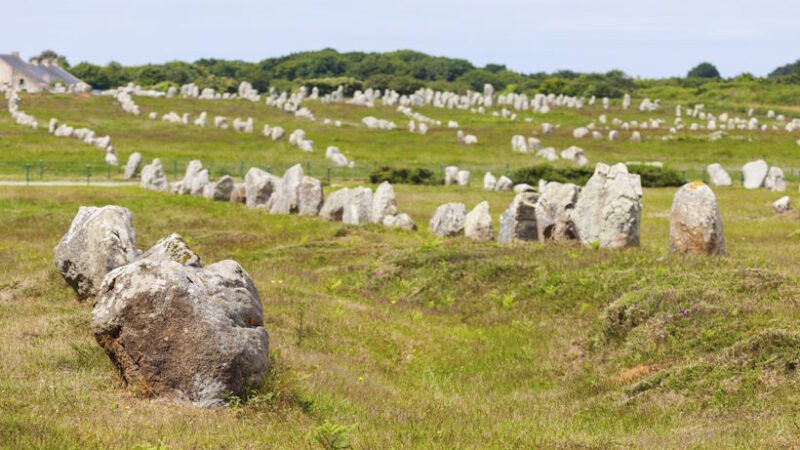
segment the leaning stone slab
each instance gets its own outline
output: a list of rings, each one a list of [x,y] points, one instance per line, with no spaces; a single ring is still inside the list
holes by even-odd
[[[124,179],[131,179],[135,176],[139,169],[140,165],[142,161],[142,155],[138,152],[134,152],[129,156],[124,172]]]
[[[715,186],[723,186],[727,187],[732,185],[732,181],[730,176],[720,164],[716,163],[710,164],[707,168],[707,172],[709,176],[710,183]]]

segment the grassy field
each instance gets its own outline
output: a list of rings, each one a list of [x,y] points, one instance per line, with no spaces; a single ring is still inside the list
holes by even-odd
[[[514,194],[481,191],[473,172],[473,187],[395,186],[400,210],[409,213],[421,228],[416,234],[374,226],[354,227],[295,216],[273,216],[235,204],[150,192],[134,187],[0,187],[0,448],[507,448],[800,448],[800,331],[800,286],[795,272],[800,243],[800,212],[776,215],[770,206],[779,193],[717,188],[729,255],[723,258],[673,256],[668,251],[668,217],[674,189],[644,189],[641,247],[619,251],[592,250],[578,245],[533,243],[511,246],[433,237],[426,226],[439,203],[464,201],[468,208],[488,199],[495,225]],[[80,205],[119,204],[133,210],[139,246],[144,249],[171,232],[181,233],[207,264],[233,257],[251,274],[262,297],[266,328],[270,334],[272,366],[267,380],[246,399],[231,398],[227,407],[208,410],[142,398],[127,388],[89,331],[91,304],[79,304],[52,264],[53,250]],[[179,126],[145,119],[149,110],[249,116],[262,123],[304,128],[315,142],[311,168],[324,166],[323,147],[336,144],[360,166],[333,183],[358,184],[372,160],[394,165],[438,167],[439,161],[479,169],[530,164],[535,158],[510,152],[510,135],[530,132],[535,125],[430,108],[419,111],[445,121],[453,119],[481,140],[477,148],[456,145],[454,130],[432,130],[427,137],[407,133],[406,122],[394,109],[311,104],[318,122],[302,121],[260,104],[136,98],[145,117],[126,116],[110,98],[25,96],[21,108],[44,122],[51,116],[111,135],[122,162],[132,150],[167,161],[196,158],[221,169],[228,160],[278,167],[305,160],[297,148],[230,131]],[[734,168],[757,156],[788,167],[797,162],[795,137],[784,133],[730,133],[746,137],[709,142],[702,133],[667,143],[651,138],[641,144],[581,141],[591,162],[658,159],[680,168],[717,161]],[[0,118],[0,179],[20,179],[17,168],[29,160],[85,166],[87,159],[102,160],[100,150],[19,127],[4,113]],[[544,142],[562,149],[572,144],[571,129],[599,111],[556,112],[545,119],[562,127]],[[402,131],[363,130],[359,119],[367,115],[395,120]],[[321,124],[324,117],[344,120],[341,130]],[[44,178],[63,179],[74,176],[66,170]],[[796,205],[800,200],[792,182],[788,193]]]

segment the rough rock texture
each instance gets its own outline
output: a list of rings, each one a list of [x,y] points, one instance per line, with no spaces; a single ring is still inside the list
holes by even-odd
[[[494,235],[492,225],[492,219],[490,213],[488,201],[482,201],[465,216],[464,228],[465,236],[470,239],[477,241],[490,241],[494,239]]]
[[[140,186],[143,188],[156,191],[170,191],[170,186],[162,165],[160,159],[155,158],[152,163],[143,167],[141,174]]]
[[[383,223],[383,219],[388,216],[394,216],[398,213],[396,198],[394,190],[391,184],[385,181],[376,188],[373,197],[371,211],[371,221],[378,224]]]
[[[345,203],[349,195],[349,191],[346,187],[342,189],[338,190],[327,196],[319,213],[319,217],[325,220],[332,221],[342,221]]]
[[[139,259],[148,259],[156,262],[173,261],[186,266],[196,267],[198,268],[202,267],[202,262],[199,256],[193,251],[179,234],[174,233],[160,240],[140,256]]]
[[[202,163],[198,160],[192,160],[188,165],[183,179],[178,188],[178,194],[185,195],[191,193],[195,177],[199,175],[202,170]],[[202,190],[199,192],[202,193]]]
[[[711,164],[707,167],[707,172],[709,176],[709,182],[715,186],[732,186],[732,181],[730,176],[720,164],[715,163]]]
[[[108,274],[100,288],[91,316],[91,329],[97,341],[104,349],[118,369],[124,380],[146,394],[191,402],[197,406],[213,406],[221,403],[228,394],[243,395],[247,386],[261,381],[268,367],[269,336],[263,326],[263,313],[261,300],[251,278],[235,261],[225,260],[204,268],[186,266],[172,260],[161,261],[143,259],[117,269]]]
[[[549,182],[536,202],[536,220],[539,240],[543,242],[551,240],[562,241],[576,239],[575,228],[571,215],[577,201],[580,190],[579,186],[569,183],[564,184],[556,182]]]
[[[457,183],[459,169],[455,166],[449,166],[445,168],[445,185],[452,185]]]
[[[395,216],[388,216],[384,217],[382,224],[386,227],[393,228],[398,228],[402,229],[406,231],[416,231],[417,227],[416,223],[412,220],[408,214],[402,213]]]
[[[124,179],[133,179],[140,167],[142,160],[142,155],[138,152],[134,152],[129,156],[124,172]]]
[[[538,198],[538,194],[530,192],[524,192],[516,195],[514,199],[507,210],[502,213],[500,219],[500,226],[497,239],[500,244],[508,244],[518,241],[536,241],[538,237],[536,218],[536,203]]]
[[[782,213],[791,210],[790,196],[784,196],[774,202],[773,205],[774,210],[778,213]]]
[[[768,166],[766,162],[762,160],[756,160],[758,161],[749,162],[744,165],[742,169],[744,180],[743,184],[746,189],[759,189],[763,184],[768,172]]]
[[[488,190],[490,191],[494,190],[497,182],[497,179],[490,173],[492,172],[486,172],[486,173],[483,180],[483,186],[484,190]]]
[[[280,188],[282,181],[280,178],[258,168],[250,168],[245,176],[245,203],[248,208],[266,207],[270,199]]]
[[[314,216],[318,215],[323,204],[323,191],[321,182],[316,178],[305,176],[298,188],[298,200],[299,198],[298,214],[306,216]]]
[[[513,184],[512,180],[505,176],[501,176],[497,181],[495,188],[496,191],[511,191],[513,188]]]
[[[136,259],[137,255],[135,230],[132,225],[132,214],[130,210],[119,206],[80,207],[67,232],[61,239],[55,250],[54,263],[64,279],[76,291],[79,301],[94,296],[107,273]]]
[[[354,225],[359,225],[369,223],[371,218],[372,202],[372,189],[364,187],[359,187],[354,189],[350,189],[344,203],[342,218],[343,224]]]
[[[670,215],[670,250],[674,253],[690,253],[714,255],[725,255],[725,243],[722,222],[718,205],[713,191],[706,185],[700,182],[692,182],[684,185],[675,194]]]
[[[209,185],[210,189],[209,198],[216,201],[229,201],[234,188],[234,183],[232,177],[228,175],[224,175],[218,182]]]
[[[285,172],[281,182],[280,187],[275,194],[275,198],[270,209],[270,213],[275,214],[285,214],[296,213],[299,208],[299,187],[303,181],[304,175],[301,164],[296,164]]]
[[[206,187],[209,183],[210,178],[209,169],[203,169],[192,178],[191,183],[191,187],[189,193],[192,195],[202,195],[205,191]]]
[[[459,186],[469,186],[470,184],[470,172],[466,170],[459,170],[457,174],[457,182]]]
[[[601,248],[618,248],[639,245],[639,232],[641,220],[641,198],[642,194],[640,176],[633,174],[629,174],[625,165],[620,163],[613,166],[598,163],[594,173],[580,193],[572,215],[576,233],[583,244],[588,246],[597,245]]]
[[[463,233],[466,216],[466,206],[462,203],[447,203],[439,206],[429,224],[429,230],[434,234],[441,237],[446,236],[455,236]]]
[[[244,183],[235,183],[230,197],[230,201],[234,203],[246,203],[246,188]]]
[[[771,191],[776,192],[786,192],[786,184],[784,174],[781,168],[773,166],[774,167],[770,167],[766,177],[764,183],[765,188]]]

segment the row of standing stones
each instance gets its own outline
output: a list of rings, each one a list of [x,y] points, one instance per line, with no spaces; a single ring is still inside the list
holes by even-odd
[[[639,245],[642,202],[642,189],[639,175],[629,173],[624,163],[611,166],[600,163],[584,187],[569,183],[547,182],[538,193],[531,189],[517,193],[509,207],[501,214],[497,241],[503,245],[523,241],[561,241],[578,240],[585,246],[603,248],[621,248]],[[681,187],[675,195],[670,215],[670,248],[672,252],[723,255],[726,249],[719,207],[713,192],[707,185],[699,182],[690,182]],[[495,239],[488,202],[483,201],[468,213],[463,203],[447,203],[439,206],[429,224],[429,232],[441,237],[463,235],[475,241],[490,241]]]

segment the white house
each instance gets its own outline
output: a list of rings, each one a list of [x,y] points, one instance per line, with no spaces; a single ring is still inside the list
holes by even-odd
[[[59,66],[55,60],[45,60],[29,63],[21,59],[17,51],[10,54],[0,54],[0,85],[14,86],[18,90],[23,90],[29,92],[35,92],[46,91],[58,84],[69,90],[85,89],[87,85]]]

